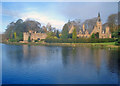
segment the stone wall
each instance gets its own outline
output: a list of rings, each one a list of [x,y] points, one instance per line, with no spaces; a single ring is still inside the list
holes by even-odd
[[[27,32],[24,32],[23,35],[23,40],[25,43],[26,41],[27,43],[29,36],[31,41],[32,41],[44,39],[48,36],[47,35],[46,33],[38,33],[31,31]]]
[[[28,32],[24,32],[23,35],[23,39],[24,41],[28,41],[29,35],[29,33]]]
[[[38,40],[44,39],[48,36],[47,35],[46,33],[32,33],[30,39],[33,40],[37,40],[40,39]]]

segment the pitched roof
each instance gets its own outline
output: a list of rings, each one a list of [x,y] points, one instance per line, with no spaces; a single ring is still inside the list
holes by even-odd
[[[86,20],[83,24],[85,24],[85,29],[87,29],[90,34],[94,28],[94,26],[95,26],[97,21],[97,17],[94,17],[96,18]]]

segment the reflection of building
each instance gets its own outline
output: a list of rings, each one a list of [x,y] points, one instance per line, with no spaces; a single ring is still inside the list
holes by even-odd
[[[24,42],[28,42],[29,36],[30,38],[31,42],[32,41],[44,39],[48,36],[47,35],[46,33],[36,33],[36,31],[33,32],[32,30],[29,30],[29,32],[24,32],[23,35],[23,40]]]
[[[98,34],[99,38],[111,38],[111,34],[109,30],[109,28],[107,25],[104,30],[102,27],[102,24],[100,16],[100,13],[98,14],[98,18],[97,18],[95,26],[94,25],[92,31],[89,31],[89,29],[85,29],[85,25],[83,24],[82,28],[83,26],[82,30],[81,28],[77,36],[79,37],[83,37],[87,38],[91,37],[91,36],[94,32],[95,35]],[[74,29],[74,25],[72,25],[71,30],[70,28],[69,34],[71,34],[72,33]]]

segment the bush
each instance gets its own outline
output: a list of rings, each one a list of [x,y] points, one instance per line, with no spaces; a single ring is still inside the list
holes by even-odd
[[[38,40],[35,40],[35,42],[38,42]]]
[[[115,45],[116,45],[120,46],[120,38],[116,39]]]
[[[115,40],[116,39],[112,38],[98,39],[92,38],[85,38],[71,39],[63,39],[59,38],[61,39],[50,38],[46,38],[45,41],[45,42],[50,43],[98,43],[111,42],[115,42]]]
[[[41,39],[40,41],[45,41],[45,39]]]
[[[15,39],[10,39],[7,41],[12,42],[19,42],[19,40]]]

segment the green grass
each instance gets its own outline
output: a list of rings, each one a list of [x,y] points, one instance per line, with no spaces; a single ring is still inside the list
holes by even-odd
[[[31,45],[44,46],[71,46],[75,47],[82,46],[91,47],[102,48],[100,47],[105,48],[119,48],[120,46],[116,46],[115,43],[115,42],[99,43],[46,43],[42,41],[38,42],[34,43],[36,42],[24,43],[12,42],[8,42],[5,44],[19,45]]]
[[[105,43],[91,43],[89,44],[101,45],[115,45],[115,42],[109,42]]]

